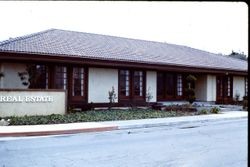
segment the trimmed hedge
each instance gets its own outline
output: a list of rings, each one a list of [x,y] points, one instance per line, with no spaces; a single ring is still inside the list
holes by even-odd
[[[149,109],[133,109],[129,110],[97,110],[99,111],[93,110],[89,111],[72,113],[63,115],[55,114],[50,115],[46,116],[34,116],[12,117],[6,117],[3,119],[10,119],[10,125],[27,125],[48,124],[71,123],[76,122],[80,122],[105,121],[124,120],[141,119],[152,118],[156,118],[171,117],[189,115],[193,115],[196,113],[188,112],[166,111],[155,110]]]

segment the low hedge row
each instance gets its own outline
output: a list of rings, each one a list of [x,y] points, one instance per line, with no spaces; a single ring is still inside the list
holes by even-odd
[[[12,117],[6,117],[4,118],[5,120],[10,119],[10,125],[27,125],[48,124],[69,123],[78,122],[82,122],[103,121],[124,120],[138,119],[155,118],[172,117],[176,116],[193,115],[194,113],[187,112],[167,111],[163,111],[148,109],[133,109],[129,110],[101,110],[97,111],[93,110],[89,111],[73,113],[63,115],[55,114],[50,115],[46,116],[34,116]]]

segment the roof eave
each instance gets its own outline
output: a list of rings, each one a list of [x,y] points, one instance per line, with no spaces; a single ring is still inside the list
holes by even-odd
[[[122,60],[103,58],[94,58],[86,56],[87,57],[81,57],[73,55],[64,55],[52,54],[21,52],[5,51],[1,51],[0,49],[0,59],[10,60],[29,61],[39,61],[50,62],[67,63],[82,64],[89,65],[102,66],[119,67],[142,68],[154,70],[164,70],[185,72],[206,73],[232,74],[243,75],[247,75],[249,71],[237,70],[228,68],[228,69],[224,68],[220,68],[212,67],[214,68],[202,67],[195,67],[186,65],[174,64],[157,63],[129,61],[127,60]]]

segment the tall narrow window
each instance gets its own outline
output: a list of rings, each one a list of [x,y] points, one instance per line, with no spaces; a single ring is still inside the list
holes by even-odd
[[[73,84],[72,95],[75,96],[84,96],[84,68],[74,67],[73,70]]]
[[[66,90],[67,88],[67,68],[64,66],[56,66],[55,75],[55,88],[58,89],[62,89]]]
[[[120,80],[119,78],[120,82],[119,80],[120,88],[120,95],[125,96],[130,96],[130,74],[129,70],[120,70],[120,78],[119,76]]]
[[[227,96],[231,96],[231,86],[230,77],[227,77]]]
[[[218,79],[219,85],[219,96],[222,97],[223,95],[223,80],[221,78],[219,81]]]
[[[141,71],[134,71],[134,95],[137,96],[143,96],[143,72]]]
[[[183,87],[182,84],[183,86],[182,81],[182,76],[183,75],[179,74],[177,76],[177,96],[182,96],[183,94]]]

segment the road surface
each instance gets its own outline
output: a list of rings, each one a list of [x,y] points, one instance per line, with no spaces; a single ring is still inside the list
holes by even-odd
[[[127,130],[121,130],[106,132],[90,133],[86,133],[70,135],[43,137],[13,138],[10,140],[5,140],[5,138],[0,138],[0,166],[3,167],[117,167],[133,167],[131,166],[140,167],[247,167],[247,118],[244,119],[218,121],[187,124],[169,127],[170,126],[150,128]]]

